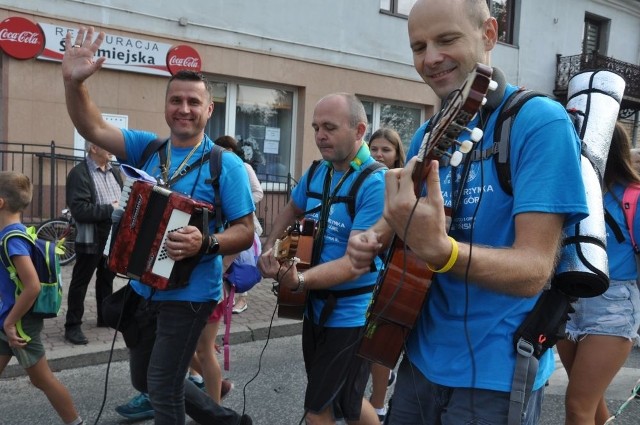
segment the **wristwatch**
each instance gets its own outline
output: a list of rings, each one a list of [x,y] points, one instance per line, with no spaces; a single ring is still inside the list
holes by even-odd
[[[209,242],[207,247],[206,248],[205,253],[209,255],[216,254],[218,253],[220,246],[220,245],[217,238],[216,238],[215,234],[211,234],[209,237]]]
[[[298,287],[293,291],[291,292],[296,293],[300,293],[304,291],[305,281],[305,280],[304,276],[302,272],[297,272],[298,283]]]

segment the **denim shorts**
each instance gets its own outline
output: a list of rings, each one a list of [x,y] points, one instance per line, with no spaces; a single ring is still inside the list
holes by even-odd
[[[43,319],[39,318],[34,318],[29,315],[25,315],[22,319],[22,326],[24,331],[31,339],[24,348],[14,348],[9,346],[7,336],[1,328],[0,331],[0,355],[5,356],[10,356],[14,355],[22,368],[27,369],[35,365],[45,354],[45,349],[41,339],[41,332],[43,328]]]
[[[637,345],[640,341],[637,332],[640,322],[640,292],[635,281],[616,281],[612,280],[608,289],[604,294],[590,298],[581,298],[573,304],[575,311],[569,315],[570,319],[566,325],[566,334],[568,339],[575,341],[587,335],[602,335],[619,336],[631,340]]]

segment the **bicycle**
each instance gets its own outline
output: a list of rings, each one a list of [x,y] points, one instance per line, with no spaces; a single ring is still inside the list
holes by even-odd
[[[76,257],[75,247],[76,229],[75,222],[68,208],[61,210],[61,217],[48,220],[40,224],[36,230],[36,234],[40,238],[54,242],[64,240],[63,245],[66,251],[60,257],[60,264],[63,266],[72,263]]]

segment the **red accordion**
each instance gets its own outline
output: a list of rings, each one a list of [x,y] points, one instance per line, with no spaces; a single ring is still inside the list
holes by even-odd
[[[158,290],[176,289],[187,285],[191,273],[200,260],[201,254],[177,262],[168,257],[166,250],[166,239],[169,234],[188,225],[196,226],[202,231],[208,222],[208,214],[212,214],[213,206],[205,202],[197,201],[158,185],[137,179],[131,184],[128,199],[126,193],[130,188],[126,184],[120,201],[125,199],[126,207],[119,222],[115,222],[105,252],[108,256],[108,266],[114,272],[137,280]]]

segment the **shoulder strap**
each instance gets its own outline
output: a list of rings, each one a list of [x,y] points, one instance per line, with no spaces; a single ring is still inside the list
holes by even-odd
[[[214,144],[209,155],[209,163],[211,178],[205,182],[212,184],[214,192],[214,205],[215,211],[216,229],[223,228],[224,222],[221,206],[220,185],[219,181],[222,165],[222,154],[226,151],[221,147]]]
[[[148,160],[154,153],[158,152],[160,156],[160,163],[166,162],[166,153],[163,147],[168,143],[169,139],[156,138],[149,143],[145,148],[140,159],[135,167],[141,169],[145,165]]]
[[[35,243],[31,237],[23,232],[19,230],[13,230],[5,234],[2,239],[0,243],[0,261],[8,272],[11,279],[16,285],[18,290],[17,295],[22,291],[23,287],[22,283],[20,282],[14,265],[10,258],[7,246],[9,240],[13,237],[21,237],[30,242],[33,246]]]
[[[622,202],[622,207],[629,232],[632,245],[635,253],[640,255],[640,250],[634,236],[634,221],[636,213],[638,199],[640,196],[640,185],[633,183],[627,186],[624,192]]]
[[[335,198],[334,203],[343,202],[347,204],[347,208],[352,221],[355,216],[355,203],[358,192],[361,186],[368,176],[380,169],[387,168],[384,164],[383,164],[376,161],[372,162],[360,172],[352,184],[348,194],[345,196],[340,196]]]
[[[323,161],[321,160],[314,160],[311,165],[308,172],[307,179],[306,196],[317,199],[322,199],[322,193],[315,192],[311,192],[310,185],[315,172],[318,167]]]
[[[546,96],[545,94],[531,90],[520,88],[510,95],[505,102],[499,113],[494,130],[494,142],[492,150],[495,153],[494,158],[501,187],[507,194],[512,195],[513,191],[510,169],[510,136],[511,130],[515,117],[524,104],[533,97]]]
[[[609,226],[613,233],[618,243],[621,243],[625,241],[625,238],[620,227],[608,210],[604,207],[604,215],[605,221]]]

